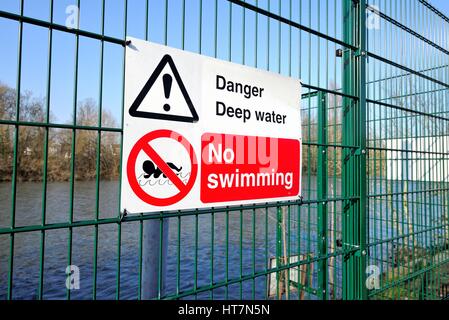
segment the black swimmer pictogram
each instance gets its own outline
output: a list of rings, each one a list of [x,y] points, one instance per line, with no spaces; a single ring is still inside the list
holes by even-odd
[[[144,178],[147,179],[151,177],[153,175],[157,180],[162,174],[164,178],[167,178],[165,174],[158,168],[155,165],[151,160],[146,160],[143,164],[142,168],[144,172]],[[172,169],[178,174],[179,174],[182,169],[182,167],[179,168],[174,164],[170,162],[167,162],[167,165]]]

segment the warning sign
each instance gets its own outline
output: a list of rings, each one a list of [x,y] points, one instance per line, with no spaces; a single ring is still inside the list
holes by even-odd
[[[300,80],[163,46],[129,38],[130,42],[126,50],[125,95],[121,196],[121,210],[134,213],[176,210],[234,205],[297,199],[301,192],[301,132],[300,103],[301,85]]]

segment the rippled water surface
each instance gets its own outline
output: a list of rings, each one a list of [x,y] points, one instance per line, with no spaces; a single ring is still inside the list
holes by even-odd
[[[274,254],[276,233],[275,224],[275,209],[257,211],[231,212],[227,220],[225,212],[214,214],[213,271],[214,282],[224,281],[226,276],[226,252],[228,256],[228,279],[239,277],[241,273],[248,274],[262,270],[266,267],[266,256],[270,257]],[[198,286],[209,284],[211,279],[212,243],[212,220],[210,214],[198,215],[198,220],[193,216],[168,219],[169,227],[167,265],[166,294],[174,294],[178,284],[180,290],[193,288],[196,268]],[[138,299],[140,222],[122,223],[121,234],[120,272],[118,276],[118,224],[103,224],[98,227],[97,299],[114,299],[116,295],[117,277],[119,277],[121,299]],[[14,238],[14,250],[13,297],[17,299],[35,299],[38,292],[39,280],[41,231],[17,233]],[[65,270],[68,264],[68,250],[69,232],[67,228],[45,231],[44,272],[44,299],[62,299],[66,297],[65,280]],[[92,298],[94,259],[94,226],[73,228],[72,264],[80,268],[80,289],[71,291],[71,297],[75,299],[88,299]],[[42,183],[18,183],[17,190],[16,227],[42,224]],[[62,223],[69,220],[70,204],[70,183],[49,183],[46,198],[46,223]],[[96,198],[96,187],[94,182],[76,182],[73,201],[73,221],[90,220],[95,218]],[[100,218],[116,217],[118,210],[118,182],[101,182],[99,204]],[[264,298],[266,291],[266,277],[260,277],[253,281],[245,281],[241,287],[237,284],[228,286],[228,298],[252,298],[254,289],[255,297]],[[0,239],[0,298],[6,298],[10,245],[10,235],[2,235]],[[0,216],[0,228],[10,226],[11,204],[11,183],[0,183],[0,204],[2,208]],[[226,298],[226,288],[219,288],[213,291],[215,298]],[[198,297],[209,298],[211,293],[202,293]],[[180,261],[178,265],[178,248]],[[256,232],[253,238],[253,227]]]
[[[178,291],[193,290],[196,281],[197,287],[210,285],[212,277],[215,284],[230,279],[239,279],[241,275],[250,277],[267,268],[270,258],[276,255],[276,208],[202,214],[165,219],[168,227],[165,293],[172,296]],[[124,222],[121,227],[120,254],[118,249],[119,227],[116,223],[98,225],[97,299],[115,299],[119,283],[121,299],[137,299],[139,291],[140,222]],[[33,299],[37,297],[40,279],[41,231],[15,233],[13,243],[9,235],[0,235],[0,300],[7,297],[9,260],[12,243],[14,248],[12,292],[15,299]],[[73,206],[73,221],[95,220],[96,205],[96,182],[75,182],[74,195],[72,204],[69,183],[48,183],[46,202],[46,224],[67,223],[71,206]],[[43,290],[45,299],[64,299],[67,293],[65,285],[66,277],[65,270],[69,262],[69,230],[64,228],[45,231],[45,246],[43,264]],[[73,228],[71,264],[80,267],[80,289],[71,291],[71,299],[91,299],[93,294],[94,276],[95,226],[85,226]],[[292,254],[300,249],[301,253],[317,252],[316,231],[317,221],[316,206],[303,205],[299,211],[297,206],[291,206],[289,213],[289,249]],[[17,183],[15,219],[16,227],[40,225],[42,221],[43,195],[43,183]],[[267,291],[267,276],[259,276],[253,279],[217,288],[213,292],[215,299],[231,298],[238,299],[265,298]],[[384,223],[388,211],[387,202],[370,202],[370,236],[388,238],[397,234],[397,230],[390,229],[391,223]],[[118,213],[118,182],[102,181],[100,185],[98,206],[100,218],[116,217]],[[0,183],[0,228],[8,228],[11,222],[11,183]],[[411,201],[409,210],[415,214],[415,218],[424,221],[421,212],[433,212],[433,219],[437,221],[444,212],[436,212],[431,206],[432,202],[443,203],[439,194],[429,194],[425,203],[420,202],[419,208]],[[336,226],[341,225],[341,201],[329,206],[329,214],[336,212]],[[310,190],[309,199],[316,199],[316,189],[312,183],[310,188],[303,186],[303,190]],[[426,239],[422,233],[419,242],[432,243],[431,233]],[[196,298],[211,298],[211,292],[202,292]],[[318,265],[316,265],[312,286],[316,287]],[[384,257],[390,254],[388,245],[382,247]],[[383,190],[382,186],[373,184],[372,189]],[[337,270],[336,279],[340,283],[340,270]],[[395,201],[396,210],[400,209],[399,202]],[[334,236],[338,239],[342,235],[337,232]],[[410,183],[410,190],[416,187]],[[337,266],[342,262],[337,258]],[[417,191],[423,186],[416,186]]]

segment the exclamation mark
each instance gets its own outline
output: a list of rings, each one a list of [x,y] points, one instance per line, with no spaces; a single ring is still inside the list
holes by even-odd
[[[163,82],[165,98],[168,99],[169,99],[171,90],[172,82],[172,76],[168,74],[164,74],[163,77]],[[166,104],[164,104],[163,108],[167,113],[170,109],[170,106],[167,102]]]

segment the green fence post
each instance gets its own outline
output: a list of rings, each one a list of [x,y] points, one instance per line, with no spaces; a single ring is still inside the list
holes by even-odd
[[[366,95],[366,48],[365,32],[366,4],[362,1],[344,0],[343,5],[343,31],[344,41],[357,47],[356,51],[345,50],[343,56],[344,61],[343,72],[343,92],[358,98],[343,97],[343,141],[345,145],[357,146],[357,150],[343,150],[343,180],[344,186],[343,190],[345,198],[355,198],[355,200],[348,201],[344,207],[343,218],[343,249],[352,251],[345,256],[343,264],[343,298],[348,299],[366,299],[367,293],[365,284],[366,254],[366,235],[367,231],[366,206]]]
[[[352,175],[352,161],[350,161],[352,154],[352,150],[344,149],[342,153],[342,164],[343,195],[345,199],[354,195],[352,188],[353,186]],[[352,127],[353,99],[346,97],[343,98],[343,132],[342,137],[344,145],[352,145]],[[352,248],[348,245],[352,242],[351,232],[351,221],[354,209],[352,201],[346,200],[344,204],[342,220],[342,227],[343,249],[347,250]],[[349,50],[345,50],[343,56],[343,94],[353,95],[353,61],[352,57],[353,53]],[[343,299],[353,299],[353,289],[351,283],[353,274],[352,265],[352,258],[346,254],[342,268],[342,289]],[[353,44],[353,23],[352,0],[343,0],[343,37],[345,42]]]
[[[328,295],[327,288],[327,278],[328,273],[327,262],[327,250],[328,244],[327,229],[327,216],[328,212],[327,207],[328,171],[327,142],[327,94],[320,91],[318,97],[318,142],[319,146],[318,150],[317,181],[317,196],[320,202],[318,204],[318,222],[319,252],[320,258],[319,262],[318,279],[319,293],[323,300],[326,300]]]
[[[357,18],[358,20],[358,31],[357,44],[359,47],[359,53],[356,60],[357,66],[357,95],[359,99],[357,109],[358,115],[358,127],[356,138],[361,151],[358,155],[359,161],[359,177],[358,181],[359,191],[359,235],[360,255],[358,258],[359,281],[358,286],[358,298],[365,300],[367,299],[366,274],[367,248],[368,221],[367,216],[368,205],[367,198],[367,176],[368,172],[366,163],[367,153],[366,134],[367,136],[366,123],[367,118],[366,113],[366,63],[367,59],[366,50],[366,2],[363,0],[358,2]]]

